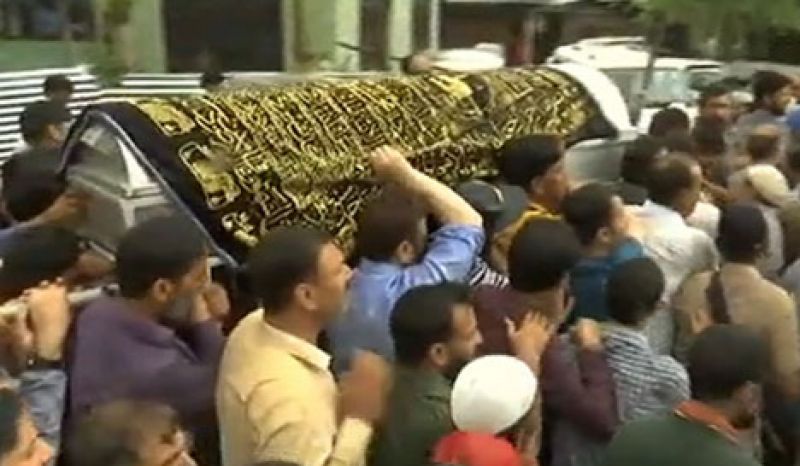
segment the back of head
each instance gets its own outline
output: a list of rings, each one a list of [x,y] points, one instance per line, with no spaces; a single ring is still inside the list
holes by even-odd
[[[395,305],[391,315],[390,324],[391,335],[394,342],[397,363],[416,368],[424,361],[432,345],[446,342],[450,339],[453,329],[453,308],[458,305],[468,305],[470,301],[470,290],[468,286],[454,283],[443,283],[443,284],[424,286],[412,289],[402,296]]]
[[[99,406],[79,420],[68,439],[66,449],[71,464],[83,466],[133,466],[142,464],[141,453],[153,441],[170,442],[180,429],[176,413],[169,407],[154,403],[139,401],[119,401]]]
[[[65,191],[65,184],[62,180],[49,170],[35,170],[19,169],[15,166],[9,168],[9,173],[4,173],[3,180],[2,193],[7,213],[17,222],[26,222],[40,215],[50,208],[53,204]]]
[[[691,125],[688,115],[682,110],[675,108],[668,108],[660,111],[654,115],[648,130],[648,134],[657,138],[664,138],[671,135],[679,133],[688,133]]]
[[[599,231],[610,224],[612,215],[614,194],[612,190],[600,184],[592,183],[583,186],[569,194],[565,199],[562,205],[562,213],[566,221],[574,230],[580,242],[585,246],[591,245],[596,238]]]
[[[10,299],[19,296],[26,290],[34,287],[45,281],[53,281],[61,277],[76,265],[83,250],[80,239],[72,232],[61,228],[49,226],[31,226],[14,233],[6,249],[2,255],[2,266],[0,266],[0,299]]]
[[[408,241],[418,247],[424,246],[425,238],[421,237],[421,227],[426,217],[424,209],[413,199],[398,190],[387,189],[367,205],[358,218],[356,236],[356,251],[359,256],[376,262],[387,262],[392,260],[398,248],[403,242]]]
[[[320,257],[323,247],[331,242],[331,236],[317,230],[300,227],[284,227],[269,232],[251,252],[247,264],[247,272],[250,278],[253,291],[267,313],[281,311],[293,301],[295,290],[301,283],[314,279],[318,271]]]
[[[67,76],[58,74],[60,75],[51,75],[46,78],[43,84],[43,91],[46,96],[50,97],[58,94],[69,95],[73,93],[74,89],[74,85]]]
[[[673,206],[685,189],[691,189],[695,181],[692,171],[692,166],[693,162],[686,156],[681,154],[669,154],[656,160],[649,171],[647,179],[647,188],[649,195],[651,201],[664,206]]]
[[[526,416],[533,406],[538,386],[537,379],[529,367],[518,358],[502,355],[493,355],[478,358],[466,365],[458,375],[453,386],[450,404],[454,424],[461,431],[497,435],[510,429]]]
[[[561,161],[564,155],[563,142],[558,136],[536,135],[523,137],[509,141],[500,149],[499,154],[498,164],[501,177],[508,183],[528,190],[533,180],[546,174],[548,170]]]
[[[746,142],[746,150],[748,154],[753,162],[767,162],[776,160],[778,156],[781,143],[781,136],[778,128],[771,125],[765,125],[756,130],[753,134],[749,135]]]
[[[663,273],[655,262],[648,258],[637,258],[625,262],[615,267],[610,276],[606,288],[606,298],[611,318],[623,325],[637,327],[647,320],[655,311],[658,303],[665,290],[665,279]]]
[[[621,170],[621,176],[626,182],[642,186],[646,185],[647,174],[658,156],[663,151],[663,145],[654,137],[647,135],[643,135],[627,145],[623,156]]]
[[[25,409],[23,402],[19,395],[13,389],[6,387],[0,388],[0,459],[2,459],[15,450],[19,441],[18,429]]]
[[[207,255],[206,240],[193,223],[181,217],[175,216],[164,216],[150,219],[133,227],[125,234],[118,247],[116,255],[116,271],[121,293],[125,298],[138,299],[146,296],[155,282],[161,279],[174,281],[183,277],[201,260],[205,259]]]
[[[743,326],[731,325],[713,325],[699,335],[691,347],[688,358],[688,370],[694,399],[707,402],[727,400],[739,389],[750,383],[759,384],[763,382],[766,368],[769,367],[768,352],[763,341],[757,333]]]
[[[697,119],[695,126],[692,131],[692,138],[695,150],[702,155],[723,155],[727,149],[727,145],[725,140],[726,124],[724,121],[717,118],[701,117]]]
[[[20,131],[26,143],[33,146],[37,145],[47,134],[48,127],[55,125],[61,125],[70,121],[72,117],[70,113],[62,103],[51,101],[44,101],[31,104],[25,108],[19,119]]]
[[[753,77],[753,93],[754,99],[757,104],[764,99],[773,95],[785,88],[792,85],[793,81],[787,76],[783,74],[771,71],[758,71]]]
[[[754,263],[763,251],[767,241],[768,229],[765,218],[760,209],[755,206],[747,204],[734,204],[725,207],[721,213],[717,243],[720,252],[726,261],[741,263]]]
[[[567,273],[579,260],[582,254],[580,243],[571,227],[562,221],[554,220],[537,219],[529,222],[518,232],[513,241],[509,254],[509,276],[512,287],[516,290],[529,293],[544,291],[557,287],[565,278]]]

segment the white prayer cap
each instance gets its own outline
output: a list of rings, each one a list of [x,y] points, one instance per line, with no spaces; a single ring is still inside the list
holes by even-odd
[[[501,355],[492,355],[479,358],[466,365],[456,379],[451,396],[451,410],[454,423],[460,431],[485,433],[494,435],[502,432],[513,426],[529,412],[534,402],[537,389],[537,379],[529,367],[517,358]]]
[[[748,180],[755,191],[766,201],[774,207],[782,207],[788,203],[792,198],[792,194],[785,176],[776,168],[772,165],[758,164],[747,168],[746,175]]]

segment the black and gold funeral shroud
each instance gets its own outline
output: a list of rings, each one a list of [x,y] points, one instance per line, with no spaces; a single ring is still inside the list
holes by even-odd
[[[300,224],[321,228],[335,235],[346,248],[351,243],[358,211],[379,188],[373,183],[367,156],[374,149],[386,143],[408,152],[413,166],[449,184],[495,174],[494,151],[510,139],[529,134],[559,134],[571,143],[590,138],[614,137],[615,133],[582,85],[563,73],[545,68],[511,69],[476,74],[391,77],[375,80],[309,82],[285,87],[258,88],[193,98],[146,100],[97,106],[117,121],[164,180],[203,223],[220,246],[239,258],[269,230],[278,226]]]

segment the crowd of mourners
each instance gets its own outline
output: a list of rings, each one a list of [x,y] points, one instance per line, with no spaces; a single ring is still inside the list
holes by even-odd
[[[498,179],[468,182],[453,189],[415,169],[404,154],[386,146],[370,154],[371,169],[385,187],[358,216],[353,254],[347,255],[326,232],[296,226],[272,230],[252,250],[238,277],[211,270],[207,237],[181,216],[156,217],[133,226],[121,239],[112,261],[87,245],[75,231],[86,218],[87,195],[67,188],[56,173],[70,115],[66,107],[72,87],[64,77],[47,79],[47,100],[27,107],[20,122],[25,142],[2,169],[2,207],[6,225],[0,236],[0,368],[0,466],[64,465],[69,466],[433,466],[731,466],[800,464],[800,332],[797,300],[800,284],[800,113],[793,109],[794,80],[766,71],[755,76],[752,109],[738,109],[729,90],[713,86],[702,94],[696,122],[675,108],[656,114],[648,134],[629,144],[621,161],[621,179],[605,183],[572,181],[565,171],[565,142],[557,136],[533,135],[510,141],[497,151]],[[111,283],[101,297],[76,304],[75,291]]]

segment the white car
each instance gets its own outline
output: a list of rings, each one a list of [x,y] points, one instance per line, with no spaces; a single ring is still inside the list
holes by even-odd
[[[643,90],[646,71],[650,57],[643,38],[635,37],[608,37],[583,40],[571,45],[558,47],[549,59],[547,63],[578,63],[599,69],[609,76],[619,88],[630,109],[633,110]],[[699,89],[722,78],[722,64],[712,60],[666,57],[658,57],[655,62],[652,80],[644,96],[643,106],[635,125],[640,132],[646,132],[655,113],[664,108],[674,107],[682,109],[693,119],[697,114],[696,102],[699,95]]]

